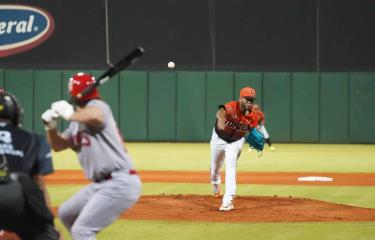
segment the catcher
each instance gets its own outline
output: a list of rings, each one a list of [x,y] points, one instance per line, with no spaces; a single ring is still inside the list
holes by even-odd
[[[240,90],[240,96],[238,101],[233,101],[229,102],[224,105],[220,105],[216,114],[216,118],[217,118],[210,143],[211,149],[211,166],[210,175],[215,197],[221,197],[222,192],[221,187],[221,179],[220,174],[224,161],[226,166],[225,177],[225,184],[226,190],[219,211],[229,211],[234,209],[233,200],[236,190],[236,171],[237,161],[239,157],[245,141],[244,136],[251,131],[257,126],[257,122],[255,116],[251,111],[253,103],[256,98],[256,90],[250,87],[246,87]],[[255,141],[252,134],[249,134],[249,138]]]
[[[2,91],[0,94],[0,196],[0,229],[2,229],[16,233],[21,239],[34,240],[55,240],[59,239],[59,234],[54,225],[52,212],[50,210],[50,201],[43,177],[53,172],[50,147],[44,137],[26,131],[21,128],[22,109],[14,95]]]

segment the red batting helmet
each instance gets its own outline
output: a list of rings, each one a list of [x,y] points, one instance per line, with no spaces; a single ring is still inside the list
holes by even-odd
[[[90,74],[88,74],[80,72],[72,76],[69,80],[69,91],[71,96],[75,97],[85,89],[89,86],[95,83],[95,77]],[[81,97],[79,101],[88,101],[92,99],[95,99],[100,98],[98,90],[95,87],[91,92],[86,95]]]

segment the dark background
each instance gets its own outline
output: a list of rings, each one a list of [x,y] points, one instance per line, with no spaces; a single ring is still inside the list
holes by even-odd
[[[109,8],[109,45],[110,61],[115,62],[137,46],[142,46],[148,51],[144,58],[130,69],[143,70],[164,70],[168,61],[175,61],[178,70],[223,70],[246,71],[370,71],[375,70],[375,33],[373,26],[375,19],[375,0],[331,0],[327,1],[317,0],[190,0],[160,0],[156,1],[136,0],[108,0]],[[38,0],[20,1],[14,0],[10,1],[2,0],[0,4],[25,4],[43,8],[52,14],[55,20],[55,31],[47,41],[28,51],[0,59],[1,68],[66,69],[106,68],[105,0],[76,0],[52,1]]]

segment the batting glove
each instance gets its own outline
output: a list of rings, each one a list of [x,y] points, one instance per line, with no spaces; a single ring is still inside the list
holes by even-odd
[[[45,128],[45,130],[51,130],[56,128],[57,124],[57,118],[58,116],[56,112],[50,109],[47,109],[41,116],[41,118],[44,124]]]
[[[64,100],[62,100],[52,103],[51,108],[54,111],[61,117],[67,121],[69,121],[71,116],[74,114],[74,108],[71,104]]]

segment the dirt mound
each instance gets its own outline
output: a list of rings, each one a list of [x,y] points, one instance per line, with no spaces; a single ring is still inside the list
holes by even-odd
[[[234,203],[235,209],[229,212],[225,212],[217,211],[222,201],[211,196],[193,195],[160,195],[156,196],[142,196],[138,203],[121,217],[126,219],[143,220],[159,220],[182,221],[236,222],[320,222],[343,221],[375,221],[375,209],[370,209],[343,205],[303,198],[285,197],[262,197],[256,196],[236,197]]]

